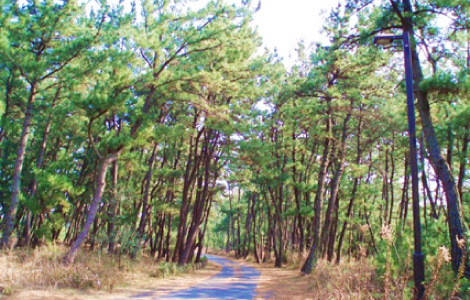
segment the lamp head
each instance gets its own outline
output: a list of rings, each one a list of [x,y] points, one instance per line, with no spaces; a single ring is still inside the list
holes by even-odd
[[[380,36],[375,36],[373,42],[374,40],[374,44],[383,46],[387,46],[391,45],[393,41],[399,39],[403,39],[403,36],[401,35],[378,35]]]

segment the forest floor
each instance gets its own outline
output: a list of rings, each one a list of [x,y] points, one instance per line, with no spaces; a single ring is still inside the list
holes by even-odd
[[[97,290],[91,289],[85,290],[66,288],[51,289],[29,288],[16,290],[9,296],[4,296],[4,299],[0,294],[0,299],[18,300],[22,299],[35,300],[114,300],[133,299],[137,294],[139,299],[145,299],[145,294],[151,294],[152,298],[159,297],[174,291],[183,290],[199,284],[218,273],[222,269],[219,265],[209,262],[208,266],[202,269],[178,275],[171,275],[167,278],[153,278],[149,276],[142,276],[142,274],[137,274],[131,278],[124,286],[117,287],[110,291],[109,289]]]
[[[191,270],[183,272],[173,269],[168,265],[156,263],[151,257],[143,257],[136,262],[123,258],[122,262],[117,263],[115,258],[83,251],[73,267],[65,267],[59,262],[64,252],[60,247],[47,247],[39,250],[17,251],[8,254],[0,252],[0,291],[0,299],[57,300],[113,300],[157,298],[174,292],[202,286],[220,275],[222,266],[210,262],[206,268],[195,271]],[[292,262],[285,268],[274,268],[272,262],[257,264],[251,259],[246,260],[227,257],[237,263],[260,270],[260,274],[252,283],[257,284],[253,299],[374,299],[377,289],[374,271],[366,261],[346,263],[339,267],[320,261],[312,275],[302,276],[299,270],[300,260]],[[162,276],[162,266],[171,269]]]
[[[300,271],[300,260],[282,268],[274,268],[272,262],[266,263],[258,264],[249,259],[241,263],[258,268],[261,272],[260,278],[257,290],[258,299],[264,299],[263,295],[269,295],[269,299],[310,300],[339,299],[375,299],[380,294],[380,290],[374,269],[365,260],[361,261],[345,262],[340,266],[329,264],[325,261],[320,260],[317,265],[313,273],[309,275],[303,275]]]
[[[140,299],[155,299],[172,293],[199,286],[204,283],[210,282],[211,278],[220,272],[221,266],[210,261],[206,268],[178,275],[171,275],[167,278],[154,278],[137,273],[128,278],[128,284],[115,288],[111,291],[105,288],[100,290],[90,289],[86,290],[66,288],[51,288],[45,289],[37,288],[27,288],[15,289],[11,295],[0,297],[0,299],[18,300],[22,299],[35,300],[109,300]],[[312,292],[311,283],[307,276],[301,276],[298,270],[290,268],[274,268],[271,263],[258,264],[240,259],[238,260],[232,259],[238,263],[258,269],[262,274],[257,281],[256,295],[253,299],[315,299],[308,295]]]
[[[62,257],[67,249],[61,245],[51,245],[30,249],[22,249],[18,248],[11,251],[0,251],[0,299],[8,299],[17,300],[21,299],[36,300],[42,299],[53,300],[92,300],[125,299],[135,295],[157,290],[162,295],[171,291],[188,288],[208,279],[218,273],[222,269],[218,264],[209,263],[206,268],[195,271],[191,268],[187,269],[163,262],[156,262],[155,259],[145,254],[134,260],[130,259],[126,256],[110,256],[100,251],[81,251],[72,266],[63,266]]]

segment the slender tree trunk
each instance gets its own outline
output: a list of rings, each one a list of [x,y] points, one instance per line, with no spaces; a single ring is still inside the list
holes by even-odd
[[[209,215],[212,205],[212,201],[211,197],[208,201],[207,205],[206,203],[207,208],[206,210],[204,223],[202,231],[199,232],[198,241],[198,251],[197,253],[195,262],[199,264],[200,260],[204,245],[204,240],[206,233],[208,223],[209,219]]]
[[[98,224],[99,216],[97,219],[96,217],[93,223],[93,226],[91,234],[89,235],[89,239],[88,244],[90,245],[89,248],[90,251],[93,251],[96,243],[96,237],[98,230]]]
[[[271,259],[271,254],[273,246],[274,226],[274,220],[272,212],[271,205],[268,204],[268,200],[265,191],[264,194],[264,198],[267,203],[267,211],[268,229],[265,246],[264,249],[265,255],[263,261],[264,262],[266,262]]]
[[[338,166],[336,172],[332,181],[330,193],[331,193],[330,200],[327,210],[327,215],[325,216],[325,220],[323,230],[324,235],[323,239],[326,251],[328,261],[332,262],[334,250],[334,244],[336,236],[338,219],[339,217],[339,195],[338,195],[340,183],[343,174],[346,155],[346,142],[348,133],[349,123],[354,102],[351,99],[347,115],[343,122],[341,139],[339,152],[338,155]]]
[[[164,231],[166,216],[165,212],[163,215],[162,213],[161,219],[159,223],[159,229],[158,233],[155,238],[157,240],[158,238],[158,247],[155,248],[157,248],[156,251],[158,253],[157,260],[160,260],[163,256],[163,249],[165,236],[164,235]]]
[[[112,167],[112,198],[109,205],[108,210],[109,217],[108,230],[109,243],[108,248],[108,253],[111,254],[115,253],[115,246],[117,234],[116,225],[116,219],[118,211],[118,201],[119,203],[117,187],[119,171],[118,170],[118,160],[114,160]]]
[[[30,89],[30,95],[28,99],[25,115],[23,122],[23,126],[17,153],[17,157],[15,163],[12,181],[12,187],[11,200],[8,208],[5,212],[3,228],[3,233],[0,248],[9,248],[11,245],[11,237],[13,230],[13,220],[16,216],[16,212],[19,201],[21,190],[21,176],[27,143],[29,135],[29,129],[33,115],[33,109],[36,91],[36,84],[32,83]]]
[[[168,218],[167,227],[167,231],[165,243],[165,258],[166,262],[169,262],[170,260],[171,255],[170,250],[171,239],[172,223],[172,216],[173,215],[169,214],[167,220]]]
[[[230,183],[229,181],[228,186],[228,190],[229,210],[229,222],[228,227],[229,225],[228,231],[228,235],[227,246],[226,248],[228,254],[234,247],[235,237],[234,239],[235,233],[234,221],[233,214],[232,197]],[[235,250],[237,247],[237,245],[235,245]]]
[[[385,165],[382,183],[382,199],[385,200],[385,208],[381,210],[383,214],[381,214],[381,227],[383,224],[387,224],[387,217],[389,210],[389,204],[390,206],[389,199],[389,190],[388,192],[389,183],[388,185],[389,179],[389,174],[388,176],[389,170],[389,152],[387,148],[385,151]]]
[[[465,132],[464,137],[462,143],[462,149],[460,155],[460,163],[459,170],[458,183],[457,185],[461,204],[463,201],[463,190],[462,192],[463,183],[465,179],[465,174],[467,162],[468,152],[468,146],[470,138],[469,129],[465,127]]]
[[[343,223],[341,231],[339,237],[336,255],[336,263],[339,264],[340,262],[342,245],[346,229],[348,226],[348,221],[352,214],[352,211],[356,195],[357,189],[362,178],[363,177],[359,176],[354,179],[353,187],[351,193],[351,197],[349,202],[345,220]],[[356,164],[360,166],[362,159],[362,149],[361,145],[362,125],[362,116],[360,116],[359,119],[357,131],[357,139],[356,154],[357,152],[356,160]],[[362,105],[359,110],[362,112]]]
[[[243,251],[242,255],[245,259],[248,256],[249,252],[249,244],[251,233],[251,228],[252,228],[251,224],[252,220],[251,207],[252,207],[251,202],[253,201],[254,197],[253,193],[252,193],[248,195],[248,199],[246,216],[245,221],[245,230],[243,242]]]
[[[454,138],[453,133],[452,126],[451,122],[449,122],[447,132],[447,152],[446,159],[447,163],[449,166],[450,170],[452,170],[452,165],[453,151],[452,151],[454,147]],[[447,110],[446,111],[446,116],[449,120],[449,114]]]
[[[201,155],[198,154],[200,138],[203,133],[204,129],[200,129],[195,139],[191,138],[188,156],[188,160],[186,164],[183,186],[182,197],[182,201],[179,216],[179,221],[176,242],[175,248],[173,254],[172,261],[178,261],[181,256],[185,246],[184,242],[187,230],[187,219],[189,212],[189,207],[192,195],[191,189],[193,186],[197,176],[197,171],[199,168]],[[197,113],[193,121],[193,128],[196,128],[198,118]]]
[[[390,208],[388,218],[388,224],[391,224],[395,201],[394,188],[395,169],[396,171],[395,164],[395,148],[396,142],[395,135],[395,131],[393,131],[393,136],[391,154],[390,152],[391,172],[389,185],[390,195]]]
[[[37,158],[36,163],[36,168],[40,170],[43,166],[44,157],[47,143],[50,131],[52,124],[54,112],[60,93],[62,87],[59,87],[56,92],[54,98],[51,109],[52,110],[43,132],[43,137],[41,141],[40,148]],[[31,209],[27,208],[27,214],[25,222],[25,228],[23,236],[24,241],[24,245],[29,245],[31,237],[31,224],[33,216]],[[36,192],[38,183],[35,175],[34,175],[30,190],[29,196],[32,200],[35,196]]]
[[[309,254],[302,268],[302,273],[307,274],[311,273],[318,257],[318,252],[320,244],[320,222],[322,209],[323,195],[323,190],[326,183],[327,169],[329,164],[330,146],[330,136],[325,136],[324,146],[318,179],[317,189],[315,194],[314,207],[313,234],[313,243],[312,241]],[[329,104],[328,109],[328,118],[326,122],[326,130],[327,134],[331,134],[331,108]]]
[[[227,227],[227,238],[225,248],[225,253],[228,255],[232,247],[231,246],[231,220],[229,216],[229,223]]]
[[[198,190],[192,214],[192,222],[186,239],[186,243],[182,245],[182,250],[178,259],[178,264],[181,265],[187,264],[197,235],[199,233],[201,224],[204,216],[204,210],[206,203],[210,197],[209,193],[211,174],[210,170],[212,165],[211,163],[215,150],[215,146],[218,142],[218,132],[213,137],[214,132],[212,130],[208,130],[205,135],[204,140],[204,145],[201,152],[203,163],[204,161],[204,173],[199,176],[198,183]],[[216,174],[213,179],[213,186],[215,186]],[[215,159],[214,165],[218,162]]]
[[[241,206],[240,202],[241,198],[241,190],[239,186],[238,188],[237,215],[237,220],[236,218],[237,224],[237,240],[236,257],[237,259],[241,257],[242,246],[241,243]]]
[[[261,262],[260,256],[258,252],[257,233],[257,220],[256,216],[259,211],[259,208],[257,212],[256,209],[256,204],[258,201],[258,206],[259,204],[259,200],[257,201],[257,193],[253,193],[253,199],[251,209],[251,214],[253,217],[252,227],[254,228],[252,229],[253,235],[253,246],[255,259],[257,263]],[[259,226],[261,233],[261,226]]]
[[[298,252],[300,254],[304,251],[304,225],[303,218],[300,212],[301,208],[301,192],[298,186],[298,178],[297,174],[296,159],[296,140],[295,129],[292,134],[293,145],[292,154],[292,175],[294,183],[294,195],[296,207],[296,216],[298,227],[298,235],[299,239]],[[294,235],[296,235],[297,231],[294,231]]]
[[[438,218],[437,210],[436,208],[436,204],[433,200],[432,194],[428,184],[427,176],[425,166],[426,166],[425,161],[424,141],[421,138],[421,149],[420,154],[422,169],[421,177],[423,185],[423,199],[425,214],[424,212],[425,219],[426,217],[426,199],[428,199],[431,207],[432,212],[432,216],[436,219]]]
[[[155,160],[156,153],[157,143],[154,142],[152,153],[150,158],[148,162],[148,169],[144,180],[145,184],[143,188],[142,210],[138,229],[134,247],[132,251],[131,257],[135,258],[141,246],[142,239],[144,235],[146,224],[147,226],[147,221],[149,213],[149,201],[150,189],[152,182],[153,168]]]
[[[78,248],[82,245],[86,238],[88,234],[90,228],[93,223],[101,202],[102,197],[104,190],[106,186],[106,174],[111,163],[115,161],[119,155],[119,151],[118,153],[113,153],[101,159],[100,160],[100,166],[97,179],[97,183],[95,192],[91,203],[89,209],[86,219],[85,223],[82,230],[77,237],[77,238],[69,250],[66,254],[63,259],[63,263],[67,265],[72,264],[76,257]]]
[[[10,147],[3,147],[4,143],[7,138],[7,125],[9,121],[10,110],[11,104],[11,96],[13,89],[13,85],[15,78],[15,70],[10,70],[10,73],[5,83],[5,110],[3,114],[0,119],[0,143],[3,145],[0,148],[1,163],[0,172],[0,177],[2,186],[6,186],[8,184],[3,180],[7,177],[5,173],[9,172],[9,168],[7,168],[8,161],[9,155],[11,151]],[[4,189],[0,189],[0,205],[3,207],[7,207],[5,193]],[[1,217],[0,223],[2,223],[4,216]],[[1,240],[0,242],[0,248],[1,246]]]

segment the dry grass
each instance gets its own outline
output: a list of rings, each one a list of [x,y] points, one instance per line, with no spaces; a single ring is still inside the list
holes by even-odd
[[[381,288],[379,283],[376,278],[374,270],[365,259],[362,260],[342,263],[340,266],[329,264],[325,261],[319,261],[311,275],[301,275],[299,269],[294,266],[289,266],[288,268],[278,269],[266,264],[259,266],[262,273],[261,278],[261,282],[257,291],[261,298],[268,294],[273,299],[334,299],[375,299],[380,293]]]
[[[316,265],[311,275],[302,275],[300,270],[308,253],[301,255],[294,253],[289,253],[287,263],[283,268],[274,268],[272,260],[261,264],[257,264],[253,256],[249,256],[246,260],[242,259],[236,261],[257,268],[261,271],[261,276],[257,290],[257,299],[279,299],[302,300],[313,299],[317,300],[332,299],[384,299],[384,287],[369,259],[365,257],[361,259],[349,261],[345,260],[339,265],[329,263],[325,260],[319,260]],[[211,248],[210,253],[229,257],[235,260],[233,251],[227,256],[224,251],[217,251]],[[402,299],[400,298],[388,298],[391,299]]]
[[[120,264],[117,257],[83,251],[79,255],[74,265],[66,267],[60,263],[66,249],[61,246],[54,245],[31,250],[17,250],[0,253],[0,288],[4,288],[0,296],[9,295],[8,299],[55,300],[93,299],[98,300],[131,298],[141,294],[138,299],[151,299],[162,296],[170,292],[194,286],[216,274],[220,270],[220,266],[211,265],[205,269],[194,272],[190,269],[183,270],[170,264],[157,264],[154,259],[145,256],[133,261],[123,256]],[[402,275],[395,278],[389,274],[389,278],[385,280],[386,274],[379,278],[369,258],[365,257],[359,260],[343,261],[340,265],[330,264],[323,260],[319,260],[311,275],[302,276],[299,269],[306,257],[295,255],[289,255],[288,265],[284,268],[274,268],[273,263],[255,264],[253,256],[245,260],[241,259],[237,261],[260,269],[261,275],[257,291],[259,299],[389,299],[405,299],[404,290],[411,279]],[[426,297],[433,299],[449,299],[448,295],[457,284],[449,266],[445,271],[444,265],[448,258],[439,255],[429,261],[435,268],[427,284],[428,288]],[[223,256],[224,251],[217,253]],[[442,286],[448,287],[443,291]]]
[[[191,268],[182,269],[170,264],[157,264],[153,258],[144,255],[136,260],[131,260],[123,255],[120,263],[118,257],[108,255],[104,253],[82,251],[72,266],[64,266],[61,261],[66,249],[61,246],[52,245],[34,249],[16,249],[12,251],[0,253],[0,286],[3,290],[2,294],[12,299],[101,299],[116,298],[116,292],[125,297],[135,294],[152,291],[156,289],[164,293],[173,289],[175,285],[172,279],[176,276],[187,273],[188,280],[183,280],[180,288],[185,288],[217,273],[218,269],[213,266],[204,271],[193,272]]]
[[[306,276],[310,282],[312,289],[320,291],[317,295],[318,299],[324,299],[327,294],[330,298],[343,299],[373,299],[382,293],[381,286],[374,269],[370,264],[367,259],[357,260],[340,264],[339,266],[329,264],[325,261],[320,261],[313,274]]]
[[[61,246],[52,245],[34,249],[21,249],[2,253],[0,256],[0,282],[4,287],[8,287],[12,290],[21,289],[33,289],[42,288],[46,289],[69,288],[84,290],[93,289],[105,289],[111,291],[118,284],[124,281],[129,275],[131,267],[133,272],[144,271],[140,267],[144,264],[152,270],[156,266],[155,262],[144,258],[135,262],[131,262],[127,259],[122,261],[120,267],[118,261],[115,257],[111,257],[107,255],[102,255],[98,252],[93,253],[83,252],[78,256],[75,264],[68,266],[64,266],[61,261],[66,249]]]

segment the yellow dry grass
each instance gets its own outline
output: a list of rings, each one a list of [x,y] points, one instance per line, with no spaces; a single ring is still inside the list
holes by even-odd
[[[261,272],[260,284],[258,284],[257,293],[259,299],[269,298],[276,299],[309,300],[340,299],[377,299],[383,292],[380,284],[375,273],[374,269],[366,259],[344,262],[340,265],[330,264],[324,260],[319,260],[312,274],[303,276],[299,270],[298,261],[292,257],[291,263],[288,267],[280,268],[274,268],[272,263],[258,264],[254,263],[251,258],[245,263],[258,268]]]
[[[136,260],[131,260],[123,255],[120,262],[118,257],[96,252],[81,251],[74,264],[70,266],[65,266],[60,262],[66,250],[63,246],[52,245],[34,249],[21,249],[0,253],[0,285],[4,299],[46,299],[50,300],[97,299],[109,299],[124,298],[143,293],[152,293],[152,296],[165,294],[171,291],[189,287],[216,274],[220,268],[212,265],[200,271],[182,270],[172,266],[165,267],[164,272],[159,264],[152,258],[144,255]],[[162,278],[163,272],[167,278]]]

